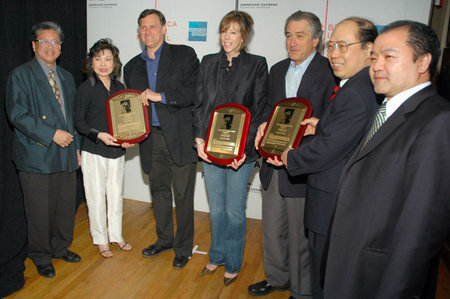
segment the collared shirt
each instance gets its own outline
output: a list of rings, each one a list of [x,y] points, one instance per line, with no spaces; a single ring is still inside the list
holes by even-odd
[[[158,66],[163,44],[162,43],[159,49],[154,53],[155,59],[149,57],[147,52],[147,48],[144,48],[143,52],[141,55],[142,59],[146,61],[147,71],[150,90],[155,91],[156,87]],[[151,101],[152,113],[152,126],[160,126],[160,122],[155,109],[155,103]],[[161,103],[166,105],[166,100],[164,92],[161,92]]]
[[[107,114],[105,104],[110,95],[125,88],[123,84],[117,80],[111,78],[110,90],[107,89],[97,75],[91,76],[79,86],[77,93],[77,98],[75,108],[74,120],[76,129],[84,136],[83,141],[82,150],[107,158],[116,158],[125,155],[125,149],[119,146],[107,146],[97,138],[99,132],[109,132],[108,127]]]
[[[61,110],[63,114],[65,119],[66,119],[65,105],[64,96],[61,83],[57,72],[57,66],[55,62],[52,68],[57,85],[60,92],[60,97],[62,104]],[[50,68],[36,56],[36,58],[44,72],[47,78],[48,78],[50,70]]]
[[[349,79],[348,77],[347,79],[345,79],[341,80],[339,84],[340,88],[342,88]]]
[[[315,50],[310,56],[297,66],[295,65],[294,61],[291,60],[288,70],[285,77],[286,93],[286,97],[296,97],[298,89],[300,85],[303,75],[306,71],[310,63],[316,54]]]
[[[430,80],[426,82],[422,83],[411,88],[401,92],[393,97],[391,99],[387,100],[386,109],[386,121],[404,102],[414,94],[418,92],[431,84]]]

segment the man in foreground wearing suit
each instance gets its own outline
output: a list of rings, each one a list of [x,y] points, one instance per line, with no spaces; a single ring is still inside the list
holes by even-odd
[[[323,290],[320,284],[320,268],[326,236],[334,206],[334,200],[340,175],[344,162],[370,127],[374,115],[378,107],[370,79],[368,69],[373,42],[377,35],[377,30],[373,23],[361,18],[352,17],[341,21],[336,27],[331,36],[331,40],[327,42],[328,58],[335,75],[341,79],[337,93],[332,97],[331,101],[317,125],[314,137],[307,139],[299,148],[286,150],[282,156],[282,161],[286,166],[288,173],[293,176],[297,175],[308,174],[308,182],[305,212],[305,225],[308,230],[308,242],[311,265],[313,292],[313,297],[318,299],[323,298]],[[309,119],[305,123],[315,123],[314,119]]]
[[[6,97],[6,108],[9,119],[14,128],[13,160],[18,171],[23,196],[28,228],[28,255],[37,267],[38,273],[47,278],[55,277],[55,270],[52,264],[52,258],[60,258],[68,262],[79,262],[82,258],[77,254],[68,250],[73,238],[76,197],[76,170],[79,166],[79,156],[77,157],[76,134],[73,123],[76,88],[72,75],[55,63],[61,52],[61,46],[64,36],[60,26],[52,22],[42,22],[32,26],[31,43],[35,55],[33,59],[13,70],[8,79]]]
[[[193,116],[191,110],[194,103],[196,82],[199,64],[195,51],[191,48],[183,45],[170,45],[164,41],[166,32],[165,17],[160,11],[153,9],[146,9],[140,14],[138,21],[140,38],[145,45],[144,51],[130,60],[124,68],[124,77],[127,88],[137,89],[143,92],[141,96],[144,104],[148,106],[151,125],[151,132],[149,137],[140,144],[140,155],[143,171],[149,175],[150,187],[156,223],[157,242],[142,250],[143,257],[152,257],[165,250],[174,249],[175,253],[173,268],[180,269],[186,265],[192,253],[194,231],[193,214],[193,201],[195,182],[197,155],[192,143],[193,134],[192,130]],[[175,238],[173,232],[172,186],[176,206],[177,230]]]
[[[371,57],[372,61],[370,73],[376,92],[386,97],[377,114],[370,130],[343,168],[338,190],[337,203],[331,232],[325,276],[325,298],[434,298],[435,292],[440,251],[450,231],[450,185],[448,181],[450,174],[450,104],[435,92],[430,81],[435,71],[440,54],[439,40],[431,28],[423,24],[410,21],[399,21],[388,25],[376,39]]]
[[[266,279],[262,281],[249,286],[248,291],[251,295],[259,296],[268,294],[275,290],[290,290],[291,297],[300,298],[311,298],[311,285],[307,241],[303,221],[306,184],[306,178],[302,176],[293,177],[288,174],[285,168],[272,165],[273,161],[269,160],[264,162],[260,171],[260,177],[263,188],[262,197],[262,214],[263,254]],[[302,97],[310,101],[314,110],[314,116],[320,117],[331,96],[335,83],[328,61],[317,50],[321,49],[321,42],[322,31],[320,21],[315,14],[299,11],[290,16],[286,21],[285,29],[286,45],[289,57],[279,62],[272,67],[270,73],[267,99],[262,119],[268,120],[274,106],[281,100],[288,97]],[[257,148],[267,122],[260,125],[255,142]]]

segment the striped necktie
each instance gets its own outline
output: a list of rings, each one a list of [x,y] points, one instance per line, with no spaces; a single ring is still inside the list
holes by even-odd
[[[362,148],[364,148],[369,141],[375,134],[385,121],[386,119],[386,101],[382,103],[382,104],[379,108],[371,127],[367,135],[363,145]]]
[[[340,90],[340,86],[338,85],[336,85],[333,91],[331,96],[330,101],[332,101],[336,95],[336,93]]]
[[[50,68],[48,79],[54,93],[60,107],[61,109],[63,105],[61,99],[60,91],[57,85],[56,79],[55,79],[54,75],[54,71],[51,69]]]

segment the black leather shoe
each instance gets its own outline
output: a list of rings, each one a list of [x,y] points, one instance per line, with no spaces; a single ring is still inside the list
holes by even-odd
[[[60,256],[60,258],[67,262],[71,263],[75,263],[80,262],[81,258],[77,253],[72,252],[68,250],[67,251],[61,258]]]
[[[274,291],[278,290],[281,291],[288,290],[290,286],[290,282],[282,286],[276,287],[271,285],[266,281],[268,280],[264,280],[262,281],[249,286],[248,289],[248,293],[253,296],[264,296],[269,294]]]
[[[176,269],[181,269],[188,263],[189,259],[189,257],[181,256],[175,256],[174,260],[173,261],[173,267]]]
[[[142,252],[142,256],[147,257],[151,257],[155,256],[164,251],[166,251],[172,249],[172,247],[163,247],[153,244],[148,247],[143,249]]]
[[[40,275],[46,278],[51,278],[55,276],[56,275],[55,270],[52,264],[49,264],[45,265],[37,265],[37,270]]]

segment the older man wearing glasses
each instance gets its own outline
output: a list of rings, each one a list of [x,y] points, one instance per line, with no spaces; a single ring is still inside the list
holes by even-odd
[[[320,120],[313,118],[303,121],[310,126],[307,133],[314,134],[313,138],[299,148],[286,150],[283,154],[281,165],[285,165],[289,174],[293,176],[303,174],[309,174],[305,211],[305,225],[308,230],[308,237],[313,294],[313,298],[323,298],[323,290],[320,284],[320,266],[325,244],[325,240],[334,206],[334,200],[340,175],[344,162],[370,127],[374,115],[378,106],[369,75],[370,56],[377,33],[375,26],[370,21],[360,18],[353,17],[344,20],[339,23],[332,34],[331,40],[327,42],[328,58],[335,75],[341,80]]]
[[[60,258],[68,262],[80,262],[80,256],[68,250],[73,238],[76,195],[76,170],[79,166],[79,156],[77,160],[76,134],[73,123],[76,88],[72,75],[61,67],[56,65],[56,60],[60,56],[63,33],[60,26],[52,22],[41,22],[32,27],[31,44],[35,57],[12,71],[8,79],[6,97],[7,114],[14,128],[13,159],[19,174],[20,183],[23,195],[28,227],[28,255],[37,267],[39,274],[47,278],[55,276],[55,270],[52,264],[52,258]]]

